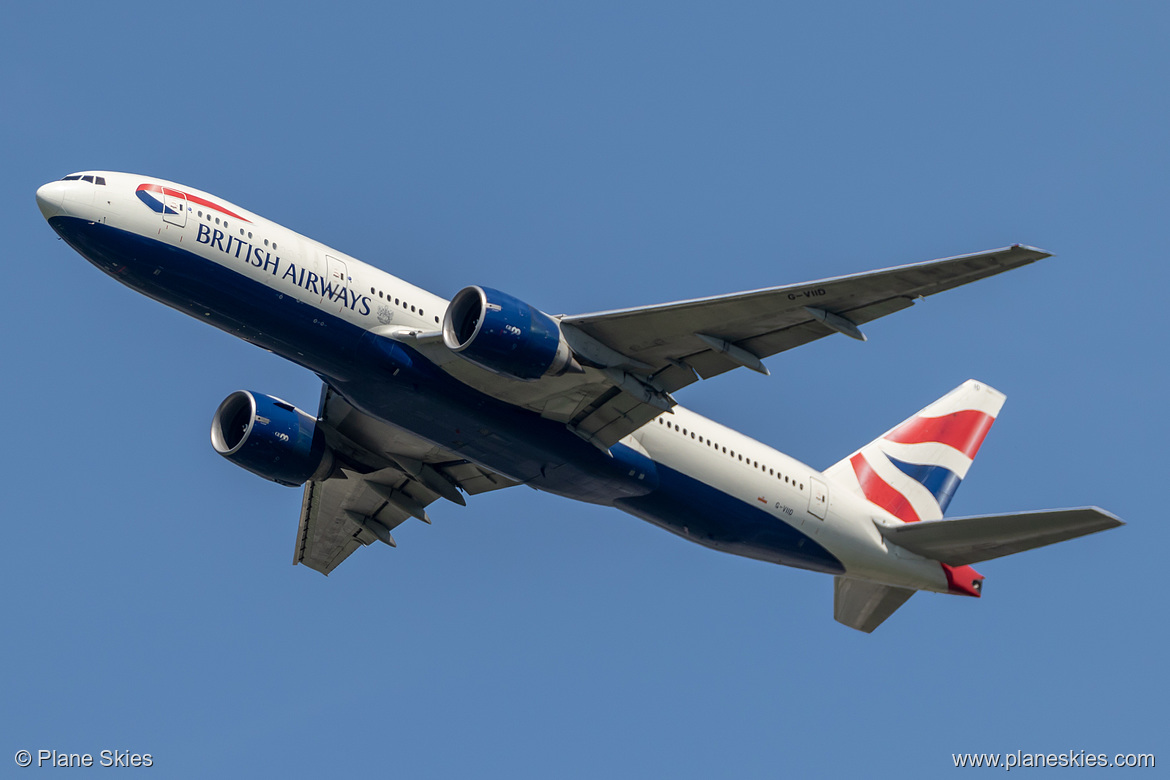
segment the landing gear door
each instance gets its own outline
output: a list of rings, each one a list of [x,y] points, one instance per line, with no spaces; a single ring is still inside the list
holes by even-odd
[[[163,215],[164,221],[185,228],[187,208],[185,193],[162,187]]]
[[[816,478],[810,478],[810,495],[809,512],[815,517],[819,519],[824,520],[826,516],[828,499],[827,490],[827,486]]]
[[[339,311],[345,311],[349,306],[349,279],[345,263],[337,258],[326,255],[326,276],[323,293],[323,298],[337,303]]]

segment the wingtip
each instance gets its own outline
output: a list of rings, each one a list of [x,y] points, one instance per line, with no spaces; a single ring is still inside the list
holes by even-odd
[[[1087,508],[1098,513],[1112,523],[1101,530],[1104,530],[1124,526],[1126,525],[1125,521],[1113,513],[1100,507],[1094,505]]]
[[[1011,249],[1032,252],[1041,256],[1036,259],[1041,259],[1053,257],[1053,253],[1047,251],[1038,247],[1020,243],[1011,244]]]

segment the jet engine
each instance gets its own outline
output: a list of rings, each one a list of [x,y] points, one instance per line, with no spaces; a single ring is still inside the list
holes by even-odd
[[[211,441],[216,451],[230,461],[259,476],[286,486],[298,486],[313,478],[325,478],[333,469],[333,456],[314,417],[278,398],[248,391],[237,391],[228,396],[219,406],[212,420]]]
[[[513,297],[491,288],[471,286],[460,290],[451,301],[443,319],[443,340],[446,346],[461,357],[487,370],[515,379],[530,381],[547,376],[558,376],[568,371],[582,372],[556,320],[552,317]]]

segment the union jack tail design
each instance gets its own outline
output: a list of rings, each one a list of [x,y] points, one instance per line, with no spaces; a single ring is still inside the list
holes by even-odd
[[[850,489],[905,522],[941,519],[1005,401],[1003,394],[975,380],[969,380],[907,420],[828,469],[824,473],[844,488]]]

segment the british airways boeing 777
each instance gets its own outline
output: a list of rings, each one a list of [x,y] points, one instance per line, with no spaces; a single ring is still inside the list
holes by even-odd
[[[708,548],[835,575],[835,618],[849,627],[871,632],[918,590],[979,597],[983,580],[970,564],[1122,525],[1114,515],[1094,507],[944,519],[943,515],[1005,400],[1000,392],[972,379],[823,472],[678,405],[672,394],[692,383],[741,367],[767,374],[764,358],[835,333],[864,341],[860,325],[913,305],[914,300],[1034,262],[1049,255],[1023,245],[859,274],[708,298],[588,314],[552,316],[499,290],[469,285],[448,301],[210,194],[152,177],[96,170],[70,175],[37,189],[37,205],[53,229],[76,251],[112,278],[152,298],[307,367],[324,381],[315,416],[271,395],[239,390],[223,400],[212,419],[211,442],[219,454],[269,481],[305,488],[293,560],[327,575],[355,550],[379,541],[395,547],[392,531],[411,516],[428,523],[427,506],[440,498],[463,505],[465,495],[521,484],[584,502],[612,506]]]

